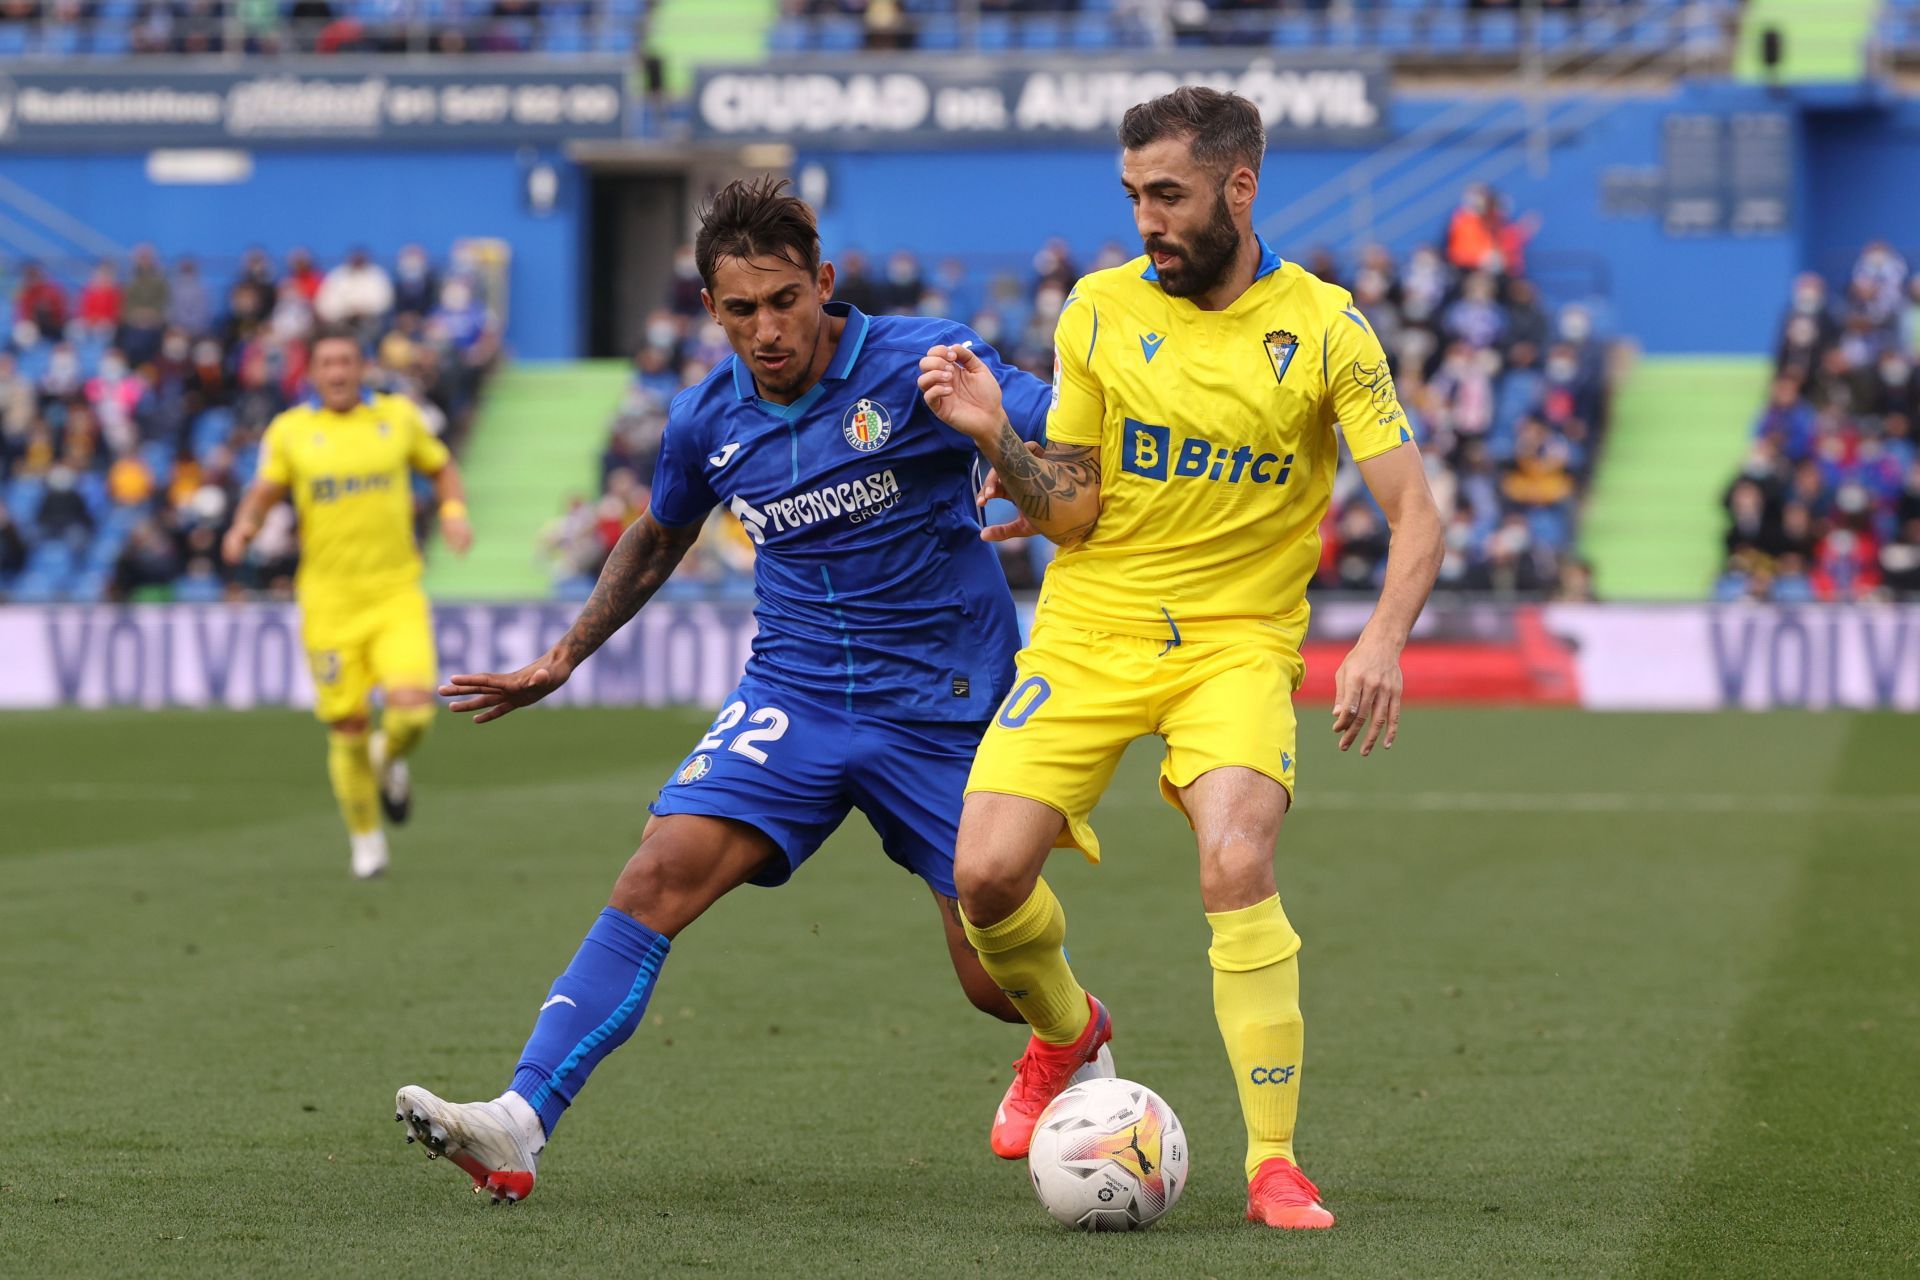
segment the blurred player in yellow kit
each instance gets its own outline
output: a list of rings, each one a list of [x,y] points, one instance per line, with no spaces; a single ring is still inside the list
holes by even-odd
[[[1065,914],[1039,872],[1054,845],[1100,854],[1088,817],[1129,742],[1153,734],[1167,742],[1159,789],[1194,827],[1216,1009],[1247,1129],[1248,1218],[1278,1228],[1327,1228],[1335,1221],[1296,1162],[1293,1139],[1304,1060],[1296,936],[1277,898],[1273,851],[1294,784],[1295,716],[1307,603],[1338,456],[1337,425],[1393,532],[1387,575],[1374,614],[1337,674],[1333,727],[1342,748],[1393,744],[1400,710],[1400,654],[1440,567],[1443,530],[1379,341],[1346,292],[1281,259],[1253,233],[1251,217],[1266,140],[1258,109],[1244,98],[1189,86],[1129,110],[1121,126],[1122,178],[1147,254],[1083,279],[1062,310],[1056,333],[1055,403],[1037,456],[1008,428],[997,385],[970,350],[935,347],[922,362],[921,389],[937,414],[976,442],[1023,519],[986,536],[1038,531],[1059,544],[1013,688],[987,731],[972,769],[954,869],[967,934],[982,963],[1034,1030],[990,1131],[993,1151],[1010,1159],[1026,1155],[1038,1115],[1113,1032],[1107,1008],[1081,989],[1064,956]]]
[[[472,541],[459,469],[409,400],[366,390],[360,339],[348,328],[322,327],[312,339],[309,372],[314,395],[276,417],[265,432],[257,478],[243,497],[222,549],[226,561],[238,565],[270,508],[291,494],[298,515],[301,551],[295,591],[302,611],[302,636],[316,688],[315,714],[328,726],[328,774],[350,837],[352,871],[360,879],[379,875],[389,863],[381,812],[397,824],[407,820],[411,799],[407,757],[421,741],[434,713],[436,662],[428,603],[419,585],[422,565],[413,530],[412,472],[433,476],[441,531],[449,548],[463,555]],[[371,731],[371,694],[378,687],[384,707],[379,732]]]

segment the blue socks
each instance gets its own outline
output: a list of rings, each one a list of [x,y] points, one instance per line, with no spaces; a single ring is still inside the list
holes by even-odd
[[[626,1041],[640,1024],[660,968],[670,947],[670,940],[610,906],[602,910],[566,971],[554,982],[523,1052],[510,1087],[535,1110],[548,1137],[599,1061]]]

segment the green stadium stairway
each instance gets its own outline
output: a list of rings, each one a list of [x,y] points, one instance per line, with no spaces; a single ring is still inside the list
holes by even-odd
[[[778,0],[661,0],[651,21],[648,34],[648,51],[663,59],[667,92],[684,95],[691,87],[693,67],[703,64],[755,64],[767,57],[767,33],[779,14]]]
[[[606,442],[609,424],[627,383],[628,365],[620,360],[509,364],[488,387],[460,463],[468,487],[475,542],[467,558],[455,557],[436,536],[429,550],[425,587],[436,600],[545,599],[552,585],[536,544],[542,528],[562,511],[568,494],[596,489],[597,459]]]
[[[1596,595],[1609,600],[1701,600],[1708,596],[1720,565],[1724,518],[1719,502],[1745,451],[1750,426],[1763,404],[1770,367],[1766,359],[1750,357],[1658,357],[1640,359],[1616,394],[1611,423],[1582,522],[1581,551],[1594,564]]]
[[[1866,72],[1866,47],[1878,8],[1878,0],[1750,0],[1741,21],[1735,67],[1736,78],[1752,82],[1769,80],[1761,54],[1763,33],[1776,27],[1782,35],[1782,59],[1777,78],[1783,83],[1858,83]]]

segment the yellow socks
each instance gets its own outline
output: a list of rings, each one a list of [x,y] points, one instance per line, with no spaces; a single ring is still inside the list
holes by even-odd
[[[383,713],[380,726],[386,737],[386,758],[392,760],[405,758],[417,747],[431,725],[436,710],[431,705],[388,707]]]
[[[368,734],[364,731],[352,734],[330,729],[328,736],[328,774],[344,821],[351,836],[363,835],[379,829],[377,782],[368,751]]]
[[[1086,994],[1075,978],[1062,950],[1065,933],[1065,913],[1043,878],[1029,899],[1004,920],[983,928],[963,919],[966,935],[979,955],[983,968],[996,982],[1042,1041],[1059,1045],[1072,1044],[1086,1029],[1090,1015]]]
[[[1261,1162],[1276,1156],[1295,1161],[1292,1142],[1298,1106],[1303,1046],[1303,1030],[1296,954],[1301,944],[1275,896],[1240,910],[1206,914],[1214,935],[1208,957],[1214,972],[1214,997],[1216,1016],[1234,1073],[1248,1135],[1246,1170],[1249,1180]]]

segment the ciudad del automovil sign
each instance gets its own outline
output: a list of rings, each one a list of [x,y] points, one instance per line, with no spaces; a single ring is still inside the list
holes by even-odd
[[[1109,146],[1125,109],[1184,84],[1203,84],[1240,93],[1258,104],[1273,143],[1349,145],[1378,140],[1387,132],[1390,79],[1386,59],[1362,54],[1327,59],[1184,52],[1146,57],[894,58],[779,60],[752,66],[699,68],[694,81],[692,127],[696,136],[713,140],[819,140],[841,145],[952,143],[971,138],[1001,142],[1012,136]]]

